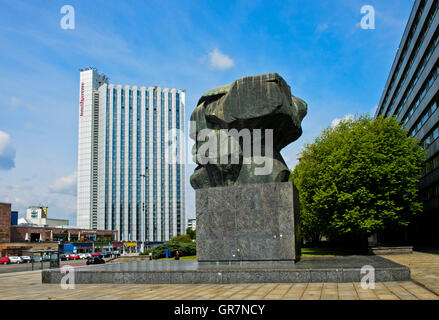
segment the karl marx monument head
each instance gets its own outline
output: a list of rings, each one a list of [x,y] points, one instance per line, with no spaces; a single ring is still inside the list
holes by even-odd
[[[280,153],[282,149],[299,138],[302,134],[301,122],[307,113],[307,104],[302,100],[292,95],[290,88],[283,78],[276,73],[241,78],[230,84],[215,89],[208,92],[201,97],[191,117],[190,137],[196,141],[192,152],[194,160],[198,165],[191,177],[190,181],[193,188],[197,189],[214,187],[277,182],[287,182],[290,173]]]

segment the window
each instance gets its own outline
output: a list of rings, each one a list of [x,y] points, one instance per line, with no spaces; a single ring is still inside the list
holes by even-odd
[[[423,117],[421,122],[423,126],[424,123],[425,125],[425,123],[428,119],[429,117],[429,113],[427,112]]]

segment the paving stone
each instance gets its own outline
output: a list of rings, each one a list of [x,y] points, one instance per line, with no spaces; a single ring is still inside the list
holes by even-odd
[[[76,284],[74,290],[63,290],[59,284],[41,284],[41,271],[16,273],[5,275],[0,274],[0,285],[3,289],[0,293],[0,299],[62,300],[67,299],[89,300],[94,299],[152,299],[156,300],[171,299],[204,299],[223,300],[232,298],[250,300],[277,299],[296,300],[301,299],[354,300],[387,299],[391,300],[408,299],[413,300],[418,299],[437,300],[439,297],[425,288],[411,281],[376,282],[375,289],[362,289],[360,283],[285,283],[247,284],[243,285],[229,284],[162,284],[158,285],[144,284]],[[439,275],[439,256],[432,254],[415,252],[411,255],[385,258],[395,259],[395,262],[410,266],[416,275],[416,280],[429,288],[439,287],[435,282]]]

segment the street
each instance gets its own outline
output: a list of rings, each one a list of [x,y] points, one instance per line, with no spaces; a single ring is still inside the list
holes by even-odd
[[[20,264],[12,264],[0,265],[0,274],[6,273],[17,272],[28,271],[32,271],[32,263],[22,263]],[[75,266],[86,265],[86,260],[70,260],[68,261],[61,261],[61,266],[70,265]],[[35,262],[34,265],[34,270],[37,270],[41,268],[41,262]],[[44,269],[49,268],[49,262],[44,262]]]

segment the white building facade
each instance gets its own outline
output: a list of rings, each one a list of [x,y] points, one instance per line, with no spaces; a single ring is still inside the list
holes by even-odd
[[[69,220],[65,219],[51,219],[47,217],[47,213],[48,207],[36,206],[30,206],[26,211],[26,219],[21,219],[21,223],[41,226],[56,227],[62,227],[60,226],[69,227]]]
[[[187,222],[187,228],[191,228],[194,231],[196,231],[196,219],[194,218],[192,219],[188,219]]]
[[[184,152],[185,144],[184,126],[185,114],[185,92],[181,90],[156,87],[110,85],[106,77],[93,68],[80,71],[78,170],[78,202],[77,222],[79,227],[103,230],[119,230],[120,241],[137,241],[143,244],[167,241],[176,235],[185,234],[186,227],[184,182],[185,178]]]

